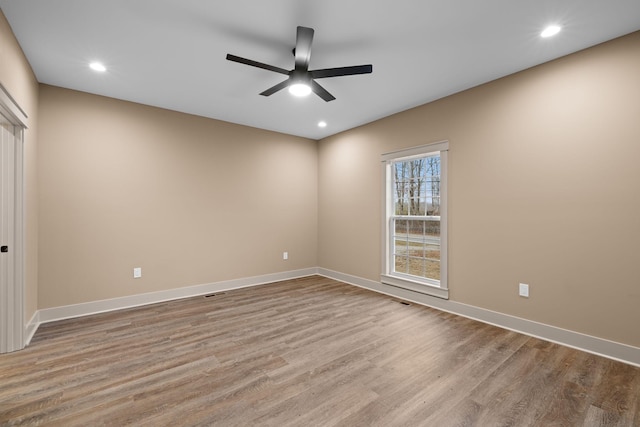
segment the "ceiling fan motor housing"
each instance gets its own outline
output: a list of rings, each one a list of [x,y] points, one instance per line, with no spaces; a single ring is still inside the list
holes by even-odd
[[[293,70],[288,71],[284,69],[230,54],[227,54],[226,60],[241,63],[270,71],[288,75],[287,79],[262,92],[261,95],[265,96],[269,96],[277,92],[286,87],[290,87],[296,85],[304,85],[309,88],[321,98],[327,102],[334,100],[336,98],[313,79],[363,74],[367,74],[372,72],[372,65],[363,65],[314,70],[308,70],[310,60],[311,48],[314,32],[312,28],[297,26],[296,47],[292,50],[295,60],[295,65]]]

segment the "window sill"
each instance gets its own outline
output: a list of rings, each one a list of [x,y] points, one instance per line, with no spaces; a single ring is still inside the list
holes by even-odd
[[[381,274],[381,283],[409,290],[444,299],[449,299],[449,294],[448,289],[445,289],[438,286],[426,284],[404,279],[396,276]]]

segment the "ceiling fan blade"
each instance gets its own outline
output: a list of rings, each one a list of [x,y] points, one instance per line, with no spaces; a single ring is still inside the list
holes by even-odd
[[[313,41],[314,31],[312,28],[297,26],[297,33],[295,51],[295,70],[299,71],[301,70],[306,72],[309,66],[312,41]]]
[[[323,78],[332,77],[353,75],[364,74],[372,73],[372,65],[370,64],[368,65],[364,65],[352,66],[333,68],[324,69],[309,71],[311,78]]]
[[[231,54],[227,54],[226,59],[230,61],[236,62],[247,65],[275,72],[282,74],[289,75],[289,71],[284,69],[266,64],[248,59],[236,56]]]
[[[325,89],[315,81],[311,80],[311,85],[312,91],[320,97],[327,102],[337,99],[332,95]]]
[[[288,86],[290,82],[288,78],[282,82],[277,84],[266,90],[260,93],[260,95],[267,96],[269,96],[283,89]]]

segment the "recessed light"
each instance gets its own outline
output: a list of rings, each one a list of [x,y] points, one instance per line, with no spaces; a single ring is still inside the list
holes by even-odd
[[[318,127],[323,128],[324,128],[328,125],[327,124],[325,121],[322,121],[318,122]]]
[[[551,37],[557,34],[561,31],[561,27],[557,25],[550,25],[543,30],[540,35],[541,37],[546,38]]]
[[[106,67],[101,63],[99,62],[91,62],[89,65],[89,66],[92,70],[100,72],[104,72],[106,71]]]
[[[310,94],[311,92],[311,88],[309,85],[301,83],[297,83],[290,86],[289,87],[289,91],[292,95],[300,97],[306,96]]]

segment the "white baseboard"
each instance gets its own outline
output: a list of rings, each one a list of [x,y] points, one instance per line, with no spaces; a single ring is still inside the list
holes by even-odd
[[[349,284],[465,317],[524,334],[636,366],[640,367],[640,348],[627,345],[505,314],[449,300],[438,298],[355,276],[326,269],[313,267],[305,269],[198,285],[155,292],[38,310],[26,326],[25,334],[27,345],[40,324],[60,320],[156,303],[241,288],[254,286],[318,274],[330,278]]]
[[[33,333],[39,324],[105,312],[140,306],[213,293],[293,279],[317,274],[317,268],[304,269],[224,281],[178,288],[162,291],[134,295],[57,307],[42,309],[37,312],[37,323]]]
[[[25,339],[25,347],[29,345],[40,323],[39,316],[40,312],[37,309],[29,321],[25,326],[25,331],[24,335]]]
[[[318,267],[317,274],[343,282],[423,305],[524,334],[629,364],[640,367],[640,348],[564,329],[517,317],[449,300],[442,299],[396,287],[370,280]]]

